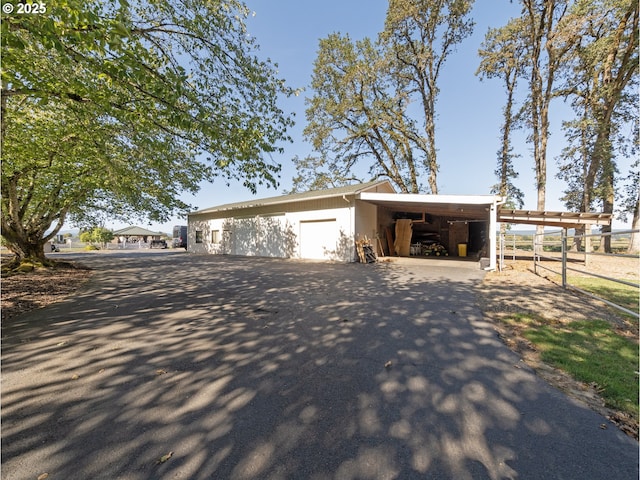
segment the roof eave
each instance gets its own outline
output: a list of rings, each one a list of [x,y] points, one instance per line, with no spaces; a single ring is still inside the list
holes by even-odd
[[[227,204],[188,213],[188,216],[209,214],[225,212],[232,212],[252,208],[258,208],[266,206],[272,206],[281,205],[294,202],[303,202],[320,200],[338,197],[354,197],[364,191],[386,183],[392,185],[388,180],[380,180],[379,182],[363,184],[362,188],[349,192],[337,192],[321,194],[319,190],[320,194],[316,196],[294,197],[290,195],[286,195],[279,197],[270,197],[262,199],[256,199],[256,203],[240,202],[236,204]]]

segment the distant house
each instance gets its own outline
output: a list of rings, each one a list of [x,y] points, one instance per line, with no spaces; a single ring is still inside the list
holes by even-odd
[[[396,243],[398,224],[411,225],[407,240],[412,246],[401,254],[427,257],[435,254],[455,257],[463,255],[470,259],[486,258],[487,267],[494,269],[496,262],[497,209],[501,198],[495,195],[444,195],[398,194],[387,180],[330,189],[285,195],[222,205],[197,211],[188,215],[189,252],[200,253],[330,260],[349,262],[357,259],[355,240],[367,237],[378,255],[398,255]]]
[[[134,243],[140,241],[146,243],[152,240],[159,240],[163,234],[160,232],[154,232],[138,226],[130,226],[113,232],[115,238],[113,239],[118,243]]]

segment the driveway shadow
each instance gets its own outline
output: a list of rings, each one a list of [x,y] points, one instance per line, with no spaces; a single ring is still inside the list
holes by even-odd
[[[50,479],[388,479],[449,478],[453,479],[638,478],[638,445],[615,429],[600,429],[606,420],[545,385],[503,345],[476,306],[472,288],[482,277],[482,271],[454,271],[445,267],[309,263],[256,258],[183,255],[112,255],[86,260],[98,271],[88,286],[68,301],[20,317],[3,331],[2,368],[2,478],[30,479],[47,472]]]

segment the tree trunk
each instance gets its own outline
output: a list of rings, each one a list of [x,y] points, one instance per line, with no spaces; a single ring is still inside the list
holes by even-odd
[[[572,252],[580,252],[583,242],[583,236],[585,233],[585,226],[576,226],[572,243],[569,249]]]
[[[601,156],[600,161],[602,170],[601,185],[600,185],[603,213],[614,214],[614,199],[615,195],[614,188],[615,167],[613,163],[613,155],[610,138],[611,134],[611,115],[607,113],[606,120],[600,127],[601,132],[598,136],[599,145],[596,146],[597,153]],[[611,225],[603,225],[601,231],[609,235],[603,236],[601,241],[602,249],[605,253],[611,253]],[[611,108],[607,108],[605,112],[610,112]]]
[[[427,135],[428,149],[429,157],[425,160],[428,167],[428,182],[430,189],[430,193],[436,195],[438,194],[437,178],[438,165],[437,160],[437,153],[435,137],[435,127],[433,118],[427,119],[427,126],[426,131]],[[436,107],[432,107],[432,114],[434,116],[433,110]]]
[[[23,263],[31,263],[40,266],[50,266],[54,263],[45,257],[45,245],[49,242],[41,238],[33,240],[21,237],[14,232],[8,232],[3,228],[3,236],[7,243],[7,248],[17,256],[14,262],[16,266]]]
[[[602,233],[607,235],[602,236],[602,242],[603,248],[605,253],[612,253],[612,239],[611,235],[612,229],[611,225],[603,225],[601,229]],[[612,190],[606,194],[603,199],[603,212],[613,214],[614,198],[614,194]]]

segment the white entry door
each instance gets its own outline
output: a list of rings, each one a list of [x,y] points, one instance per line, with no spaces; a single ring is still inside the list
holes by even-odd
[[[335,218],[333,219],[328,219],[308,221],[300,221],[300,252],[301,258],[310,259],[328,259],[335,258],[337,246],[337,223]]]

